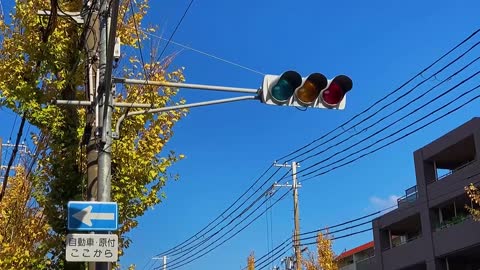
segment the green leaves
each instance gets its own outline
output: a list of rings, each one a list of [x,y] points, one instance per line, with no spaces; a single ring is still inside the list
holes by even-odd
[[[15,269],[75,267],[64,262],[64,236],[66,232],[66,205],[69,200],[86,200],[86,150],[81,143],[86,124],[86,109],[80,107],[50,105],[53,99],[85,100],[84,77],[84,65],[87,61],[84,48],[78,46],[84,28],[65,17],[51,18],[37,15],[38,10],[50,10],[51,1],[46,0],[17,0],[10,24],[0,20],[2,35],[0,50],[0,105],[8,107],[18,114],[26,113],[27,120],[38,132],[31,136],[36,146],[38,158],[35,169],[27,180],[32,187],[29,200],[35,199],[39,204],[43,225],[34,230],[30,230],[31,235],[45,239],[38,242],[24,242],[25,247],[14,241],[10,246],[0,246],[1,251],[12,255],[2,260],[30,263],[37,259],[35,267],[21,265]],[[157,115],[147,114],[126,118],[121,129],[121,138],[112,144],[112,200],[119,203],[121,248],[127,248],[131,241],[124,234],[138,225],[137,218],[166,198],[162,189],[169,179],[178,179],[178,175],[170,173],[169,168],[184,157],[165,148],[173,135],[173,127],[188,111],[180,110]],[[168,87],[126,86],[115,99],[124,102],[149,103],[164,106],[185,103],[183,99],[176,97],[178,89]],[[150,80],[184,82],[183,69],[170,69],[172,57],[168,57],[165,61],[142,64],[138,59],[133,58],[122,67],[126,76],[144,79],[147,75]],[[118,35],[121,39],[123,46],[137,46],[137,38],[146,39],[142,31],[137,35],[135,23],[140,24],[149,7],[147,0],[135,1],[135,13],[131,12],[130,1],[121,1]],[[68,1],[58,1],[62,11],[80,11],[84,0]],[[125,111],[115,107],[114,123]],[[36,222],[36,218],[23,213],[27,222]],[[30,227],[21,225],[26,229]]]

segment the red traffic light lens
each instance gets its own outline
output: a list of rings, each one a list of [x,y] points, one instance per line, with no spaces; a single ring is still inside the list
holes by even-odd
[[[344,92],[338,84],[334,82],[332,82],[328,88],[324,91],[323,90],[322,97],[323,101],[328,105],[332,106],[336,106],[339,102],[340,103],[344,96]]]
[[[271,93],[272,99],[279,103],[283,103],[287,101],[293,94],[296,88],[300,86],[302,82],[301,75],[294,71],[288,71],[283,73],[277,82],[271,89]]]
[[[301,104],[308,105],[312,104],[318,97],[321,91],[327,86],[328,82],[326,78],[323,74],[318,73],[314,73],[309,76],[306,80],[302,87],[299,88],[295,93],[297,99]]]
[[[321,92],[321,96],[324,104],[330,107],[334,107],[338,105],[343,99],[346,93],[352,88],[353,84],[352,80],[347,76],[341,75],[334,78],[328,87],[328,88]]]

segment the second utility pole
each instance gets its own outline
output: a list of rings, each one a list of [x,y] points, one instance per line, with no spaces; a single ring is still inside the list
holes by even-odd
[[[275,161],[274,166],[277,167],[290,167],[292,171],[292,185],[286,184],[274,184],[274,187],[291,187],[293,191],[294,228],[293,241],[294,250],[296,263],[295,264],[296,270],[302,270],[302,261],[300,241],[299,235],[300,235],[299,207],[298,200],[298,188],[302,186],[298,184],[297,177],[297,171],[298,163],[293,161],[290,165],[286,164],[277,164]]]

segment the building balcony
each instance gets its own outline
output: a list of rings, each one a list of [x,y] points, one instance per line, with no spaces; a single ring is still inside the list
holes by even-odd
[[[375,264],[375,258],[376,257],[372,256],[370,257],[369,257],[357,262],[356,265],[356,270],[371,270]]]
[[[425,238],[421,237],[418,237],[395,247],[385,250],[382,253],[383,269],[400,269],[423,262],[425,260],[424,253],[418,251],[421,250],[425,250],[426,247]]]
[[[467,249],[480,243],[480,234],[478,233],[480,230],[480,222],[476,222],[471,218],[465,218],[465,219],[450,223],[443,226],[434,232],[432,236],[435,250],[435,255],[439,257],[444,256],[455,251]]]
[[[409,205],[417,200],[418,196],[417,187],[416,185],[414,186],[409,188],[405,190],[405,195],[397,199],[397,205],[399,208],[403,206]]]

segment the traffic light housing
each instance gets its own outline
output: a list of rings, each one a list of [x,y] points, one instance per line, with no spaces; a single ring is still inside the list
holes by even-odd
[[[262,88],[262,102],[266,104],[302,107],[308,107],[330,109],[344,109],[346,104],[346,93],[352,89],[353,83],[351,79],[345,75],[340,75],[328,80],[322,73],[315,73],[311,74],[307,77],[302,78],[300,74],[294,71],[288,71],[280,75],[265,75]]]

